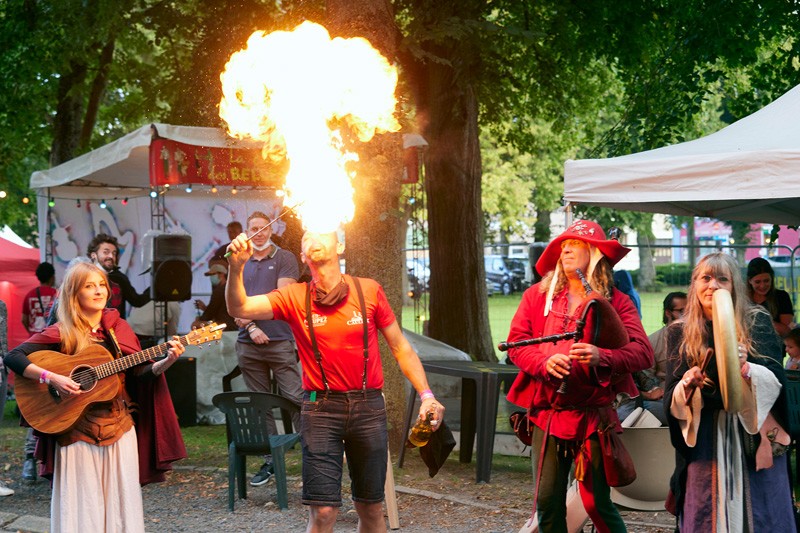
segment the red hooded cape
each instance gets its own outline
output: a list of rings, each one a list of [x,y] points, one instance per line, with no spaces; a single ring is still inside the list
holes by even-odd
[[[164,375],[137,377],[134,372],[128,372],[125,380],[127,392],[138,408],[133,414],[138,445],[140,484],[164,481],[166,471],[171,470],[171,463],[187,457],[187,453]],[[122,353],[127,355],[141,351],[138,339],[128,323],[122,319],[116,309],[108,308],[104,310],[101,322],[101,329],[107,340],[111,337],[106,333],[113,328]],[[51,479],[53,474],[56,442],[55,436],[36,432],[39,439],[36,450],[36,457],[41,460],[40,475]],[[60,344],[61,338],[57,323],[32,336],[27,342],[39,344]]]

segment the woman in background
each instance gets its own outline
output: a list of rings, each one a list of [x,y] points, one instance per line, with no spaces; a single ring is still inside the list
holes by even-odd
[[[787,292],[775,287],[775,277],[773,268],[765,258],[757,257],[749,262],[747,271],[748,295],[753,303],[763,306],[771,316],[776,330],[781,337],[785,337],[796,324],[794,324],[794,310],[791,298]]]
[[[42,460],[43,475],[51,474],[53,478],[51,505],[51,532],[96,531],[144,532],[144,519],[140,483],[163,479],[163,470],[169,469],[169,462],[185,456],[185,451],[163,374],[185,350],[180,342],[172,340],[166,357],[160,361],[137,366],[120,375],[126,384],[113,400],[90,404],[72,429],[57,435],[38,434],[37,456]],[[5,364],[21,377],[46,383],[63,398],[89,393],[70,377],[52,372],[31,362],[28,356],[42,350],[52,350],[68,357],[98,343],[118,357],[140,351],[139,342],[129,325],[121,319],[117,310],[105,307],[109,296],[109,283],[104,271],[91,263],[78,263],[66,272],[61,290],[58,323],[35,335],[5,356]],[[134,401],[137,405],[136,421],[131,413]],[[159,416],[153,417],[157,408]]]
[[[793,504],[785,452],[789,441],[786,433],[788,408],[785,391],[785,374],[781,364],[783,345],[771,324],[768,314],[745,297],[746,287],[734,258],[724,253],[712,253],[702,258],[693,270],[684,317],[669,326],[665,406],[668,413],[671,441],[676,450],[676,467],[671,480],[667,508],[678,516],[680,532],[690,533],[758,531],[795,532]],[[714,350],[714,329],[722,326],[712,322],[713,293],[721,288],[731,292],[739,349],[738,353],[740,374],[727,378],[742,380],[743,409],[738,413],[728,413],[724,410],[717,363],[718,354],[712,356],[704,373],[700,368],[708,350]],[[687,400],[692,390],[698,388],[688,404]]]

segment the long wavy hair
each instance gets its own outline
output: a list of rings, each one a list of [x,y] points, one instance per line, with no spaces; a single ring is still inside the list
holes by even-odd
[[[778,312],[778,307],[776,293],[774,270],[766,259],[758,257],[751,260],[748,265],[747,274],[747,293],[751,300],[754,301],[755,293],[754,289],[750,283],[751,279],[756,276],[765,273],[769,275],[770,279],[770,288],[765,295],[765,300],[763,304],[768,310],[771,316],[775,316]]]
[[[593,289],[607,299],[611,299],[611,293],[614,286],[613,277],[613,270],[606,258],[602,257],[598,262],[594,269],[590,280],[588,280]],[[540,283],[540,292],[547,293],[551,283],[556,282],[555,292],[557,293],[563,289],[567,283],[567,279],[563,269],[558,267],[545,275]],[[560,258],[557,265],[561,265]],[[556,280],[556,273],[559,274]]]
[[[715,252],[702,257],[693,270],[687,298],[687,304],[684,316],[675,323],[683,323],[683,338],[679,348],[679,353],[684,355],[690,367],[700,365],[710,342],[704,311],[697,288],[697,281],[701,276],[710,275],[714,277],[728,276],[732,283],[731,294],[738,342],[744,345],[749,353],[753,353],[750,331],[758,313],[766,312],[755,307],[747,297],[747,289],[735,259],[727,253]]]
[[[61,339],[61,348],[65,354],[75,354],[88,346],[92,343],[90,336],[92,326],[82,312],[78,298],[80,290],[85,284],[90,274],[96,273],[101,275],[106,284],[107,298],[110,293],[108,280],[105,270],[91,263],[80,262],[76,264],[67,270],[62,284],[57,314]]]

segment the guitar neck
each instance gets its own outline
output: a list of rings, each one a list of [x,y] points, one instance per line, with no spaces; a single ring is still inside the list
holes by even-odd
[[[114,360],[94,367],[98,380],[121,372],[155,358],[165,355],[171,346],[167,343],[165,343]],[[178,339],[183,345],[189,345],[188,336],[183,336]]]

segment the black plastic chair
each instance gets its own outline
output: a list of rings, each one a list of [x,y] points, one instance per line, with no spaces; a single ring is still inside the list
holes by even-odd
[[[222,388],[223,392],[231,392],[233,389],[232,381],[237,377],[241,376],[242,373],[238,364],[234,369],[222,378]],[[286,410],[281,410],[281,416],[284,427],[284,433],[288,434],[293,432],[292,419],[291,414]],[[269,374],[269,378],[271,385],[271,392],[274,394],[280,394],[280,389],[270,369]],[[230,442],[230,435],[227,441]]]
[[[288,399],[269,393],[243,392],[223,392],[212,397],[212,403],[226,415],[226,425],[230,437],[228,462],[229,500],[229,510],[234,511],[234,487],[237,486],[239,498],[246,499],[246,456],[272,454],[277,493],[279,509],[288,509],[285,452],[292,448],[300,439],[300,433],[294,433],[279,435],[270,435],[267,430],[266,414],[274,409],[280,409],[290,413],[299,411],[298,407]]]

